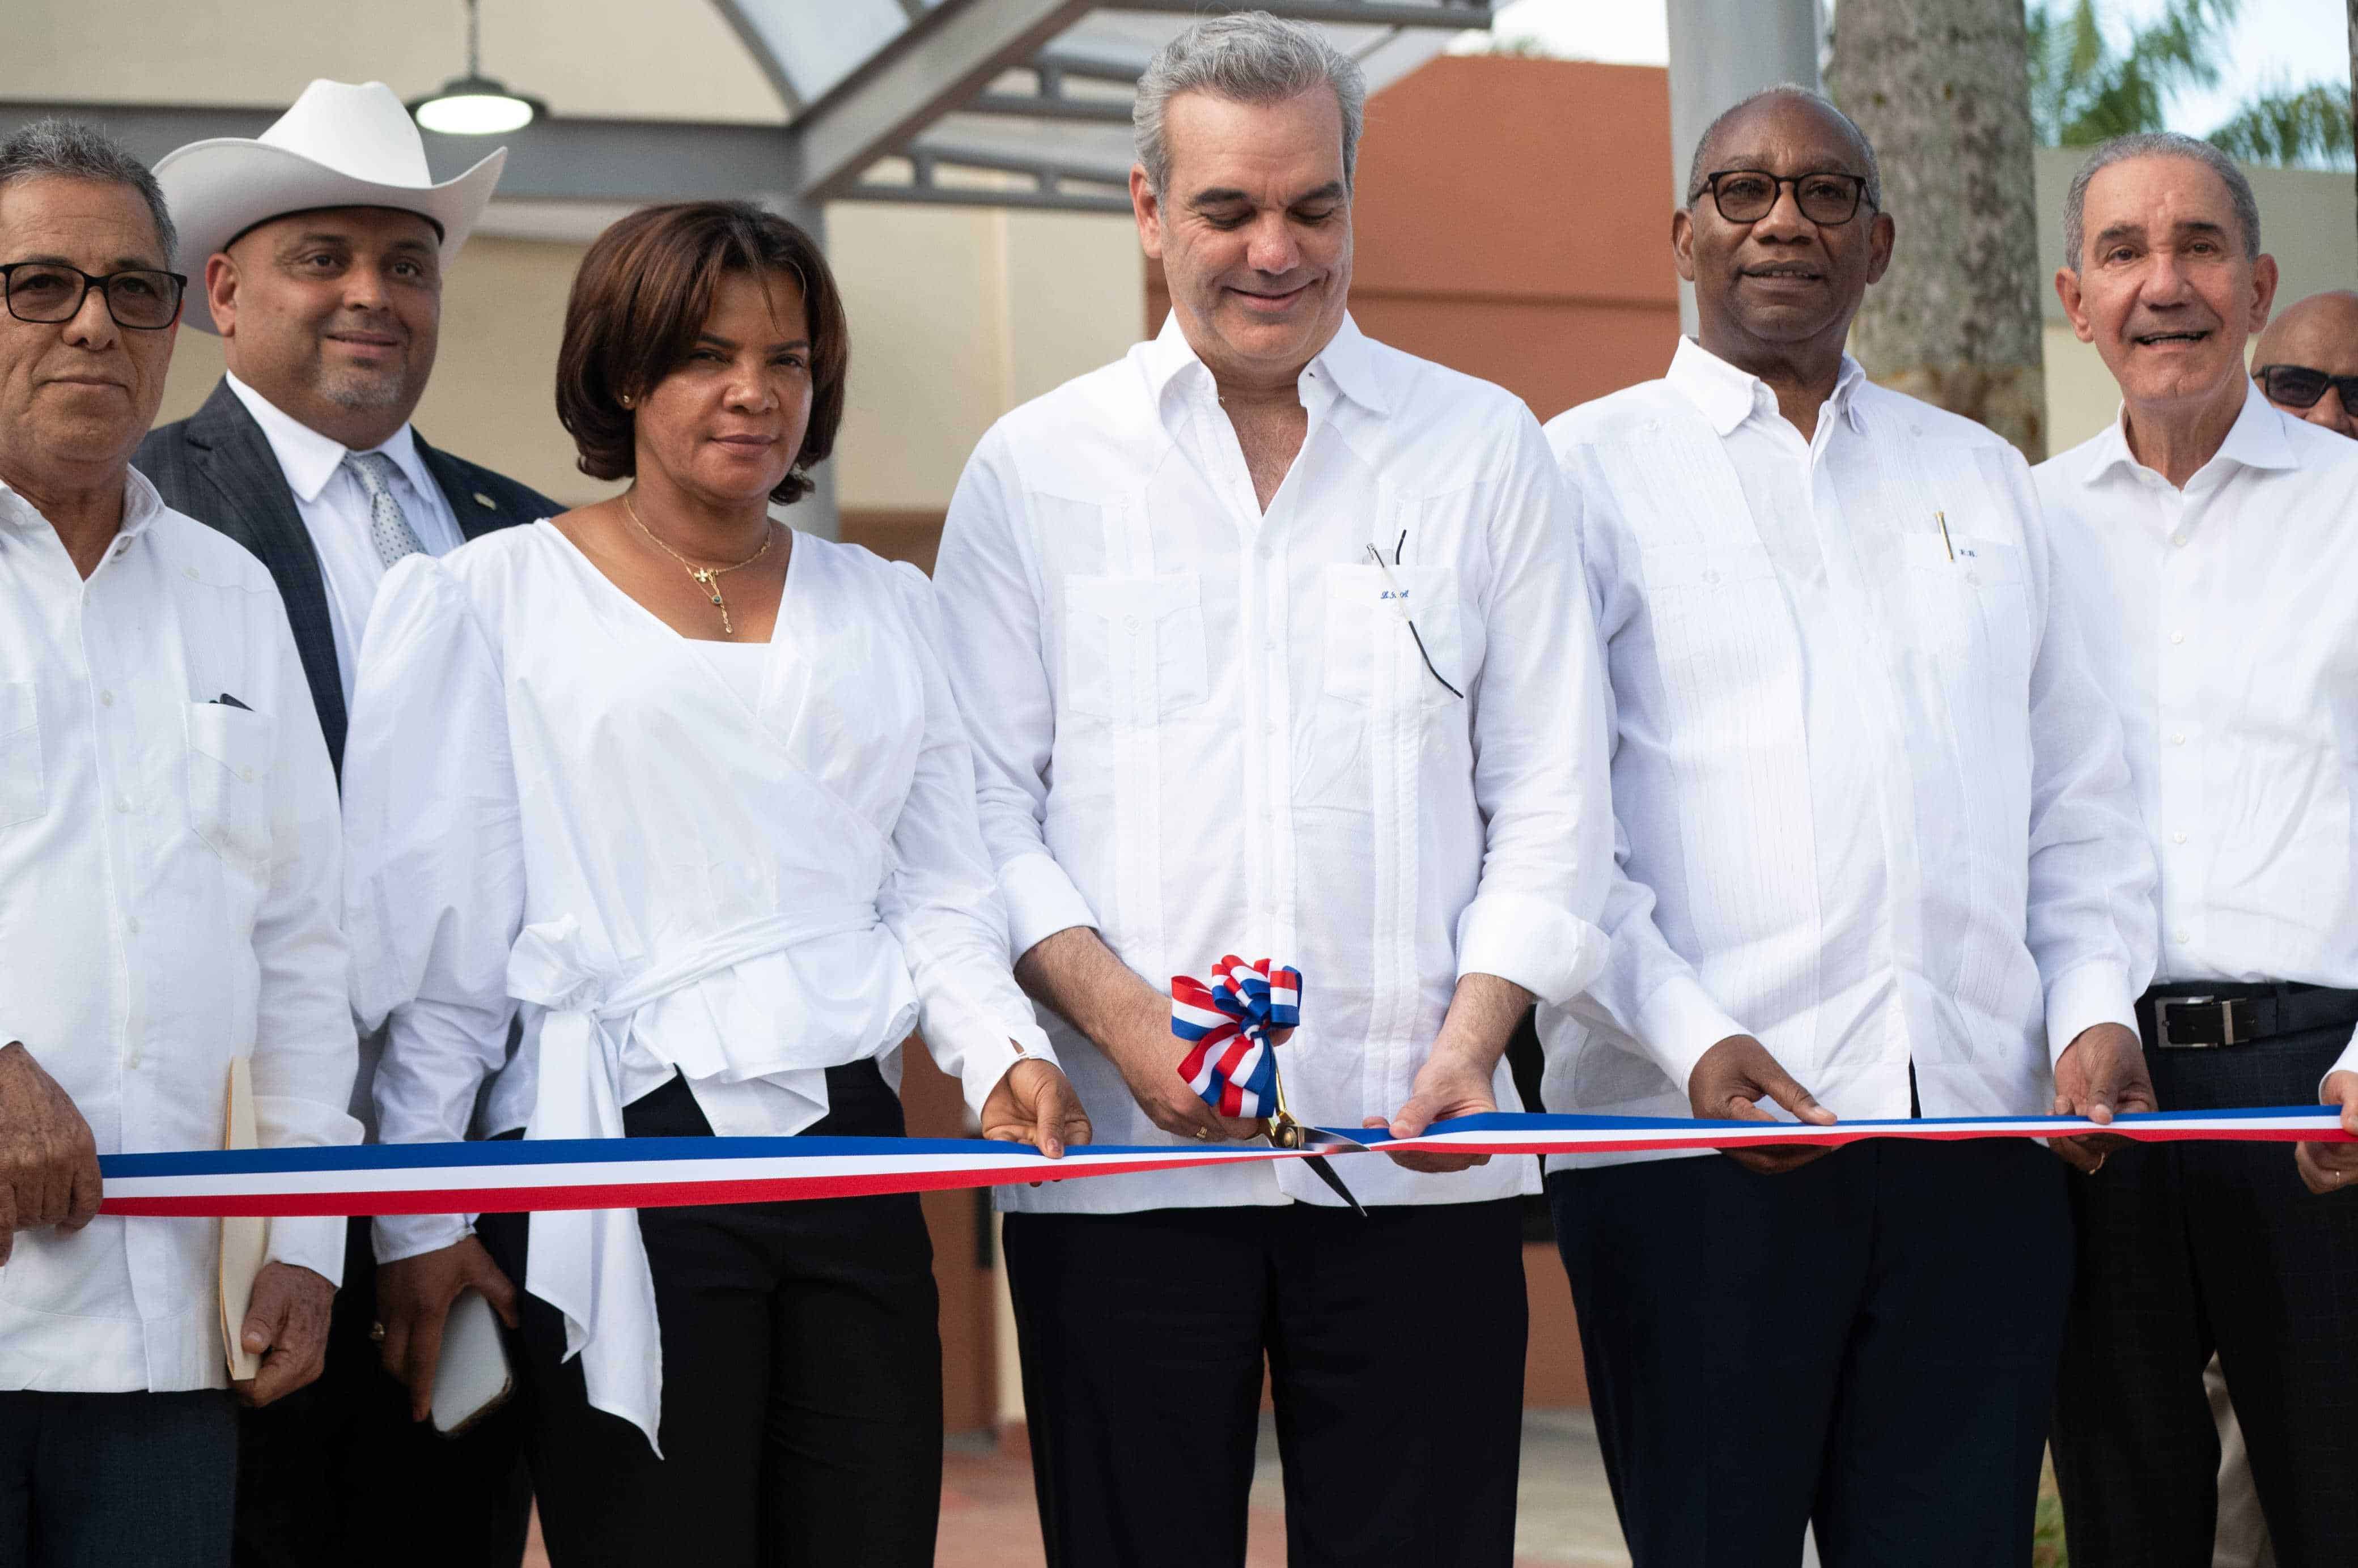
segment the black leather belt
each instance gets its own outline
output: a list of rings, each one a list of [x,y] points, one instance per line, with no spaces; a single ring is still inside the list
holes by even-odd
[[[2136,1003],[2140,1033],[2148,1049],[2197,1049],[2241,1046],[2287,1033],[2358,1023],[2358,991],[2298,984],[2173,984],[2151,989]]]

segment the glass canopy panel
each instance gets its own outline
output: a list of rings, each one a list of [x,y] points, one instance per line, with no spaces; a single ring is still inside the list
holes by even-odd
[[[804,105],[816,101],[910,27],[911,12],[898,0],[720,0],[724,9],[733,12],[749,42],[767,53],[771,64]]]

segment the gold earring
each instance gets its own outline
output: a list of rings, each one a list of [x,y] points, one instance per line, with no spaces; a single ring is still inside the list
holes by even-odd
[[[619,399],[621,406],[626,409],[633,408],[634,399],[630,395],[622,395]]]

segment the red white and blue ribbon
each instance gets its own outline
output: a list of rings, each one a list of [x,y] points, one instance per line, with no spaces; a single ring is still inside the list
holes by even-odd
[[[1223,1117],[1260,1119],[1276,1112],[1276,1068],[1271,1033],[1299,1025],[1302,980],[1298,971],[1264,958],[1249,964],[1232,955],[1221,957],[1209,985],[1186,975],[1172,979],[1173,1033],[1193,1045],[1178,1069],[1193,1091]]]
[[[977,1187],[1303,1157],[1347,1158],[1335,1148],[1289,1150],[1251,1143],[1076,1147],[1052,1162],[1027,1145],[990,1141],[806,1137],[493,1141],[103,1155],[103,1213],[131,1216],[351,1216],[676,1206]],[[1494,1112],[1437,1123],[1417,1139],[1395,1140],[1380,1130],[1344,1130],[1342,1136],[1382,1151],[1566,1154],[1647,1151],[1702,1152],[1782,1143],[1839,1145],[1877,1137],[1950,1141],[1998,1137],[2048,1138],[2106,1132],[2142,1141],[2193,1140],[2352,1141],[2331,1107],[2299,1107],[2123,1115],[2105,1127],[2067,1116],[1845,1121],[1826,1127],[1782,1123]]]

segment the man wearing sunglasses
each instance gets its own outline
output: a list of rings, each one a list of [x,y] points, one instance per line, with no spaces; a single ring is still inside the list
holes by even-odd
[[[1581,546],[1611,682],[1619,872],[1606,909],[1610,957],[1584,998],[1538,1010],[1549,1110],[1652,1116],[1842,1120],[2128,1110],[2147,1101],[2131,1005],[2152,964],[2150,862],[2130,801],[2118,730],[2051,574],[2050,544],[2023,458],[1983,427],[1868,382],[1843,344],[1896,244],[1872,149],[1852,122],[1817,95],[1784,87],[1745,100],[1704,133],[1670,236],[1676,267],[1695,287],[1700,338],[1680,341],[1666,377],[1572,410],[1547,430],[1581,503]],[[1638,1568],[1793,1563],[1811,1523],[1827,1562],[1990,1568],[2027,1562],[2071,1257],[2062,1165],[2030,1141],[1999,1141],[1552,1160],[1547,1184],[1580,1323],[1603,1454]]]
[[[2272,405],[2245,366],[2248,341],[2267,318],[2277,281],[2246,176],[2208,143],[2161,134],[2120,138],[2094,151],[2067,191],[2058,295],[2081,340],[2093,344],[2122,391],[2117,421],[2037,470],[2039,494],[2067,551],[2060,562],[2119,712],[2144,830],[2158,859],[2159,969],[2138,1011],[2160,1108],[2185,1111],[2329,1099],[2358,1129],[2358,1071],[2351,1043],[2358,1017],[2358,445]],[[2348,1144],[2301,1144],[2295,1158],[2269,1146],[2200,1142],[2121,1149],[2071,1189],[2078,1240],[2072,1308],[2058,1399],[2054,1451],[2074,1568],[2199,1568],[2210,1563],[2218,1446],[2201,1378],[2214,1350],[2227,1379],[2271,1542],[2285,1568],[2358,1563],[2358,1515],[2347,1504],[2358,1461],[2358,1158]],[[2257,356],[2263,384],[2268,365],[2295,359],[2285,349]]]
[[[2280,312],[2257,339],[2253,354],[2253,378],[2271,403],[2285,412],[2349,438],[2358,438],[2358,291],[2336,290],[2312,296]]]
[[[233,1058],[245,1059],[262,1147],[352,1142],[360,1130],[344,1112],[356,1065],[340,917],[340,828],[332,776],[299,662],[271,577],[247,551],[164,503],[129,460],[159,405],[183,297],[168,207],[150,172],[90,126],[55,120],[29,124],[0,147],[0,1562],[212,1568],[229,1563],[237,1424],[223,1344],[218,1226],[200,1221],[97,1217],[100,1154],[218,1148],[223,1137]],[[260,1369],[234,1386],[247,1404],[270,1404],[317,1378],[344,1250],[340,1219],[278,1218],[237,1334]]]

